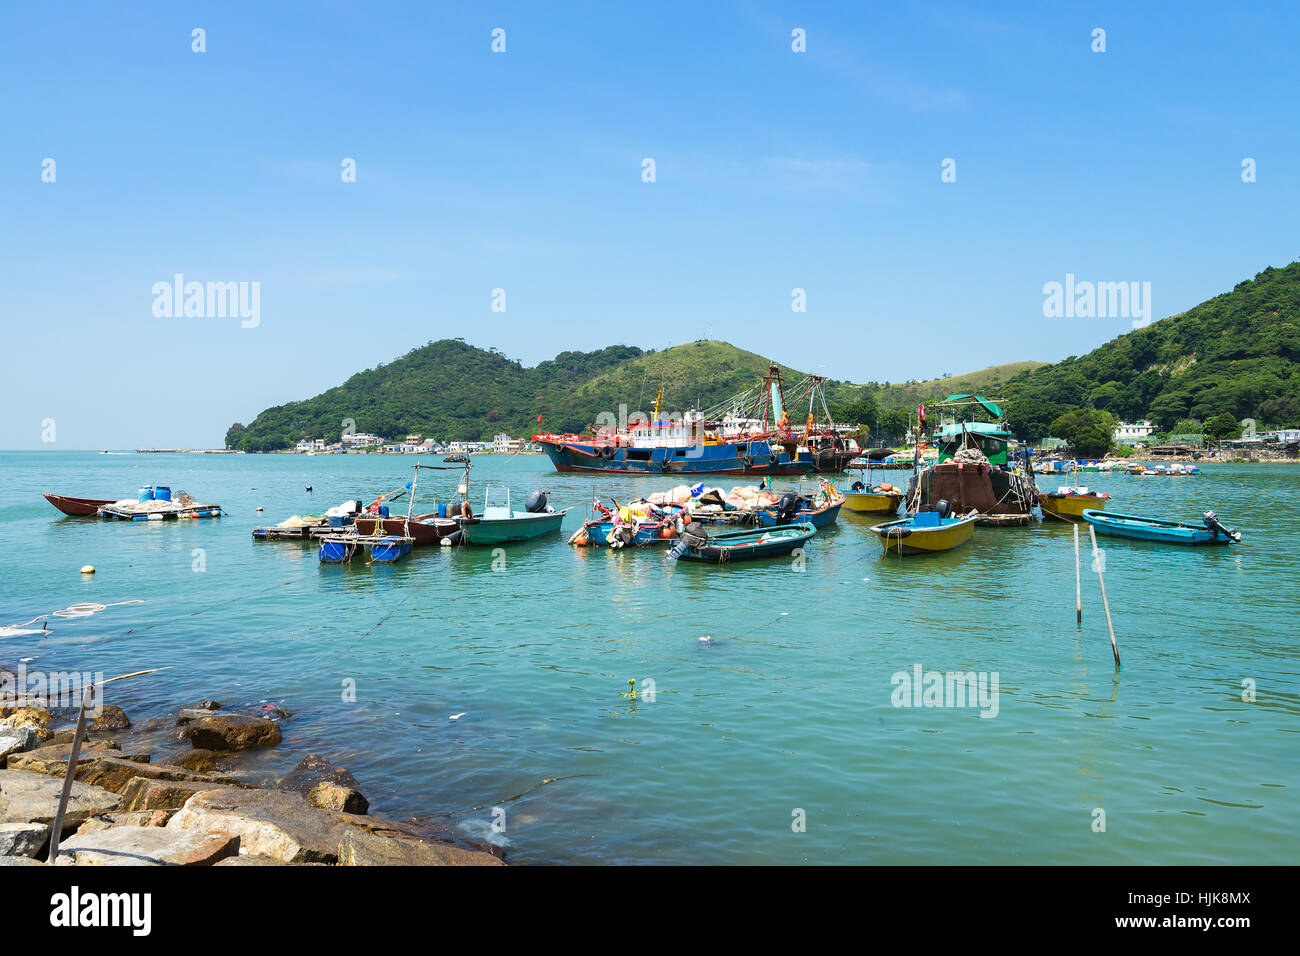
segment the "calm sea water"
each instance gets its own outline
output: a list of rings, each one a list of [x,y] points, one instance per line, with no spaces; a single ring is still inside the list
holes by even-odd
[[[474,459],[475,495],[489,482],[550,490],[556,507],[573,506],[562,536],[509,548],[499,571],[489,549],[418,550],[396,567],[321,566],[312,547],[252,542],[251,527],[387,490],[409,477],[413,457],[123,455],[53,452],[0,454],[0,516],[9,535],[0,551],[0,625],[13,625],[74,603],[143,600],[77,620],[52,619],[49,635],[0,636],[0,662],[50,670],[168,670],[121,684],[111,699],[139,721],[212,696],[237,709],[272,700],[291,709],[283,743],[250,759],[249,773],[284,773],[311,750],[351,769],[382,816],[423,816],[505,844],[512,862],[800,863],[1294,863],[1300,763],[1300,633],[1295,612],[1300,563],[1300,468],[1209,465],[1198,479],[1086,475],[1088,485],[1113,494],[1112,510],[1196,520],[1210,506],[1245,535],[1241,547],[1184,550],[1105,538],[1107,588],[1124,666],[1115,674],[1096,577],[1084,563],[1084,626],[1076,629],[1071,527],[1045,523],[1026,529],[980,529],[962,550],[928,558],[883,558],[866,519],[848,515],[812,540],[802,573],[787,560],[723,568],[665,564],[661,551],[575,549],[565,544],[594,493],[626,497],[670,486],[670,480],[558,476],[543,455]],[[87,497],[127,497],[141,484],[165,484],[226,507],[220,521],[125,523],[63,518],[39,497],[43,490]],[[894,708],[892,675],[923,669],[998,673],[997,717],[969,708]],[[654,702],[621,697],[629,680],[654,681]],[[451,472],[421,482],[446,494],[456,482]],[[496,806],[505,808],[506,833],[490,831]],[[356,703],[343,702],[346,681],[356,681]],[[1242,701],[1244,680],[1254,681],[1255,702]],[[1105,810],[1105,832],[1094,832],[1095,809]],[[806,832],[791,828],[797,810],[806,814]]]

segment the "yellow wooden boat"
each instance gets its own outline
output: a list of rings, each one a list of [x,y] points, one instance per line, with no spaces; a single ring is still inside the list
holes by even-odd
[[[886,554],[892,551],[903,555],[910,555],[939,552],[953,549],[967,542],[972,537],[978,512],[973,509],[967,515],[957,518],[941,517],[938,512],[921,512],[905,518],[875,526],[871,529],[877,534]]]
[[[1076,522],[1083,520],[1083,511],[1088,510],[1103,511],[1111,496],[1107,494],[1072,491],[1051,493],[1039,493],[1038,498],[1043,515],[1062,520]]]
[[[902,492],[873,492],[865,491],[847,491],[841,492],[845,500],[843,505],[844,509],[855,513],[872,514],[896,514],[904,496]]]

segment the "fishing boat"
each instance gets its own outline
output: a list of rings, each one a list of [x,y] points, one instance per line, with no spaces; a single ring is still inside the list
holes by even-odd
[[[904,496],[904,490],[889,482],[872,483],[871,469],[895,453],[889,449],[873,449],[864,456],[862,465],[856,467],[859,477],[851,485],[849,490],[843,493],[845,509],[851,512],[865,514],[896,514]]]
[[[978,514],[974,509],[962,517],[948,517],[944,508],[938,511],[922,511],[903,518],[873,527],[885,552],[893,551],[901,555],[912,555],[947,551],[958,547],[971,539]]]
[[[51,504],[65,515],[77,517],[95,516],[101,507],[114,504],[117,499],[98,499],[82,498],[58,495],[51,493],[43,493],[43,497]]]
[[[1213,511],[1204,512],[1201,526],[1168,520],[1090,510],[1084,510],[1081,516],[1099,533],[1119,537],[1181,545],[1207,545],[1236,543],[1240,541],[1241,534],[1223,526]]]
[[[458,519],[466,543],[477,545],[496,545],[510,542],[530,540],[551,533],[558,532],[568,509],[557,511],[548,504],[546,492],[534,491],[527,496],[524,511],[512,510],[509,489],[506,489],[506,501],[504,505],[490,504],[491,487],[485,490],[484,507],[480,515]]]
[[[679,417],[662,415],[662,388],[657,394],[653,415],[646,420],[633,414],[625,427],[592,429],[590,434],[542,434],[532,436],[560,472],[686,475],[718,474],[762,476],[800,475],[815,471],[842,471],[845,464],[860,452],[855,440],[831,420],[824,396],[824,377],[807,376],[786,392],[777,366],[771,365],[766,377],[757,385],[707,410],[691,409]],[[792,425],[788,412],[806,401],[809,407],[806,425]],[[825,413],[825,421],[815,422],[817,409]]]
[[[614,508],[608,508],[597,498],[593,503],[592,512],[595,516],[589,520],[569,539],[569,543],[578,546],[606,546],[616,549],[629,546],[642,547],[668,543],[677,536],[677,524],[689,520],[682,515],[685,510],[682,505],[670,503],[656,504],[643,500],[621,505],[614,501]]]
[[[1082,519],[1085,510],[1102,511],[1111,497],[1109,494],[1090,491],[1087,487],[1061,486],[1055,493],[1040,493],[1037,498],[1044,515],[1061,520],[1076,522]]]
[[[807,523],[819,529],[834,525],[845,500],[844,496],[835,494],[832,486],[829,491],[812,498],[793,493],[787,493],[773,506],[755,509],[754,523],[762,527]]]
[[[719,564],[776,557],[787,555],[803,545],[817,533],[811,522],[752,530],[733,531],[710,535],[701,532],[698,525],[690,526],[667,556],[672,559]]]
[[[1015,449],[1021,445],[1002,421],[1004,413],[1001,407],[990,399],[970,394],[954,394],[936,404],[936,408],[954,410],[952,419],[942,423],[933,433],[938,452],[936,464],[921,469],[913,478],[906,495],[918,512],[942,500],[949,501],[955,512],[979,511],[979,524],[994,526],[1024,525],[1031,522],[1038,494],[1027,449],[1023,455],[1017,455]],[[982,412],[994,417],[995,421],[957,420],[958,415]],[[919,432],[924,430],[924,409],[919,410]]]
[[[470,461],[466,459],[450,467],[416,463],[413,467],[413,479],[380,495],[356,515],[353,523],[356,532],[363,536],[393,536],[410,538],[416,547],[458,543],[463,533],[458,520],[460,509],[455,505],[441,505],[437,510],[419,514],[412,514],[421,470],[464,471],[455,493],[459,496],[467,496]],[[392,514],[390,504],[408,495],[407,515]]]

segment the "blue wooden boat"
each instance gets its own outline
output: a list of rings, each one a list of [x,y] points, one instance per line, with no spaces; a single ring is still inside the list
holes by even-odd
[[[756,513],[756,523],[761,527],[772,527],[785,524],[795,524],[808,523],[820,529],[834,524],[845,500],[842,496],[828,503],[819,505],[804,501],[801,506],[792,511],[782,512],[779,505],[758,509]]]
[[[816,529],[810,522],[753,530],[736,531],[710,535],[703,535],[697,525],[690,525],[669,554],[669,558],[718,564],[777,557],[787,555],[804,544],[816,534]]]
[[[1181,545],[1201,545],[1228,544],[1240,541],[1241,534],[1222,525],[1213,511],[1203,514],[1202,526],[1148,517],[1103,512],[1098,510],[1089,509],[1082,512],[1083,518],[1099,533],[1119,537]]]

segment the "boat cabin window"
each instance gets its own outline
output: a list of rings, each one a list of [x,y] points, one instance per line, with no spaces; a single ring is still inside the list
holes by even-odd
[[[627,459],[635,461],[649,461],[651,457],[650,449],[629,449],[627,453]]]

